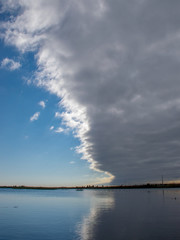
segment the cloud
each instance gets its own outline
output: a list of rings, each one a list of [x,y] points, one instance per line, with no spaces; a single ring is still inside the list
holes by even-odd
[[[55,118],[61,118],[61,113],[57,112],[55,112]]]
[[[63,128],[59,127],[55,130],[54,131],[54,132],[59,133],[61,133],[65,131]]]
[[[40,101],[38,104],[44,109],[46,106],[46,105],[45,101]]]
[[[75,164],[75,161],[70,161],[69,163],[71,164]]]
[[[52,127],[48,128],[52,131],[54,128],[54,126],[50,126]]]
[[[114,184],[149,181],[158,181],[162,174],[168,179],[175,179],[179,177],[180,161],[180,127],[179,118],[180,114],[179,101],[180,83],[179,79],[180,73],[179,63],[180,59],[179,45],[180,35],[180,2],[174,0],[173,4],[166,0],[162,1],[135,0],[109,1],[104,0],[62,1],[31,0],[27,1],[18,0],[16,5],[21,8],[21,12],[2,24],[4,41],[8,44],[15,45],[21,52],[34,51],[37,63],[37,69],[33,83],[59,97],[61,106],[65,110],[60,114],[64,125],[73,130],[75,137],[79,138],[81,145],[75,149],[89,162],[92,169],[105,172],[107,177],[105,181],[111,181],[115,175]],[[3,9],[17,12],[16,8],[11,1],[5,1]]]
[[[10,70],[11,71],[13,71],[20,68],[21,66],[20,62],[17,62],[12,59],[6,58],[4,58],[1,63],[1,67],[4,68],[6,68]]]
[[[30,118],[31,123],[32,122],[38,120],[39,116],[40,116],[40,112],[38,112],[34,113]]]

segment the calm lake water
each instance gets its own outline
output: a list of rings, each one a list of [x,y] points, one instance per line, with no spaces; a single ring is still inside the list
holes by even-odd
[[[24,190],[0,189],[0,240],[74,240],[78,239],[85,240],[154,240],[173,240],[180,239],[180,189],[168,189],[164,190],[160,189],[144,190],[87,190],[82,191],[70,190]]]

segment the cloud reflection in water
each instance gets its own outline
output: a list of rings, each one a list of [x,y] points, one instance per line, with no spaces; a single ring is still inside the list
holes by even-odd
[[[94,228],[96,224],[100,221],[100,216],[103,211],[103,213],[105,212],[113,209],[115,204],[114,200],[114,196],[113,191],[109,191],[104,190],[102,191],[98,191],[94,190],[96,191],[85,191],[85,193],[83,194],[87,195],[86,197],[90,198],[90,209],[88,215],[85,215],[83,218],[82,222],[77,224],[77,231],[79,235],[81,240],[86,240],[95,239],[94,236]]]

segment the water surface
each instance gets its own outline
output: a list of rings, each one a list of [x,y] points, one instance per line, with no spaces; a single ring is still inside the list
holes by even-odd
[[[46,190],[0,189],[0,240],[36,240],[40,239],[47,240],[53,240],[57,239],[68,240],[74,240],[78,239],[85,240],[117,240],[123,240],[127,239],[140,240],[161,240],[180,239],[180,189],[153,189],[149,190],[145,189],[119,190],[86,190],[82,191],[70,190]]]

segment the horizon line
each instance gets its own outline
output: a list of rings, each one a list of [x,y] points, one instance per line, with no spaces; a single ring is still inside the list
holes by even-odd
[[[74,186],[35,186],[17,185],[0,185],[0,188],[4,188],[21,189],[59,189],[117,189],[134,188],[159,188],[163,187],[168,188],[176,187],[180,187],[180,183],[147,183],[143,184],[139,184],[119,185],[92,185]]]

